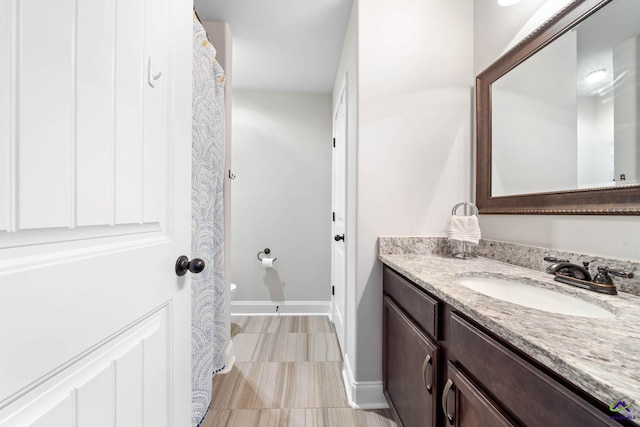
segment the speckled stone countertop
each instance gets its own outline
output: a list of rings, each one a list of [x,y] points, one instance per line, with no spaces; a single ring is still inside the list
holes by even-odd
[[[465,260],[457,259],[444,255],[380,254],[380,260],[440,299],[492,331],[516,347],[607,405],[624,397],[640,402],[640,297],[622,293],[615,295],[599,294],[555,282],[551,276],[545,273],[481,257]],[[458,283],[457,279],[464,276],[478,277],[514,278],[538,286],[555,290],[593,303],[615,313],[615,319],[595,319],[550,313],[498,300],[471,290]],[[633,420],[636,424],[640,425],[640,420]]]

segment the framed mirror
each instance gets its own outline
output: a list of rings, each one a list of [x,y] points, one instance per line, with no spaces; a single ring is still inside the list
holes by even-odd
[[[640,0],[575,0],[480,74],[476,80],[477,149],[476,204],[482,214],[589,214],[640,215]]]

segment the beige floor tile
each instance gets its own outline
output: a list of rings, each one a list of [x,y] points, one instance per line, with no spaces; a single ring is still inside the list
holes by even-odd
[[[334,333],[280,333],[254,334],[242,333],[234,336],[234,347],[237,363],[249,362],[281,362],[338,361],[342,360],[337,339]]]
[[[286,334],[272,334],[271,336],[274,341],[272,344],[274,349],[277,349],[277,352],[272,353],[271,357],[275,358],[276,360],[296,362],[309,362],[309,338],[310,334],[306,333],[288,333]]]
[[[237,326],[232,329],[237,329],[236,333],[271,333],[278,332],[278,330],[284,322],[280,320],[283,316],[239,316],[231,318],[231,322]]]
[[[293,333],[265,333],[259,335],[259,339],[251,356],[251,361],[276,362],[290,362],[298,361],[302,362],[309,361],[308,354],[307,334]]]
[[[316,389],[316,394],[314,403],[314,407],[318,408],[345,407],[349,407],[341,372],[342,366],[342,362],[315,362],[315,373],[314,381]]]
[[[301,408],[314,407],[315,395],[315,368],[313,363],[305,362],[284,362],[280,363],[268,362],[259,362],[255,363],[236,363],[230,373],[224,375],[216,376],[213,383],[213,397],[210,409],[220,410],[224,409]]]
[[[231,371],[224,375],[218,375],[214,377],[213,384],[211,409],[265,408],[271,407],[273,402],[271,388],[267,389],[261,388],[261,382],[265,373],[262,364],[252,364],[236,363]]]
[[[314,407],[314,403],[316,396],[316,388],[314,383],[315,375],[315,367],[313,363],[303,362],[288,362],[277,364],[284,369],[284,375],[279,377],[277,386],[281,393],[278,408],[305,408]]]
[[[305,409],[263,409],[261,410],[210,410],[207,415],[206,422],[201,423],[201,427],[305,427],[306,421]]]
[[[239,363],[257,361],[262,361],[257,358],[260,353],[260,348],[259,343],[263,335],[261,334],[246,334],[242,333],[233,337],[233,350],[235,357],[235,363]]]
[[[326,316],[233,316],[231,328],[236,362],[231,372],[223,375],[215,375],[213,383],[213,400],[202,427],[274,427],[279,426],[306,427],[324,426],[331,427],[391,427],[396,426],[383,411],[362,411],[349,409],[341,372],[343,364],[337,339],[333,326]]]
[[[220,409],[228,408],[232,406],[232,401],[238,400],[244,386],[244,382],[239,367],[242,366],[236,362],[230,372],[222,375],[215,375],[213,379],[212,396],[212,401],[209,408]]]
[[[231,318],[232,328],[232,336],[243,333],[331,333],[335,331],[327,316],[289,316],[284,315],[280,316],[235,316]]]
[[[308,355],[309,361],[315,361],[319,362],[330,361],[342,361],[342,357],[337,337],[335,333],[314,333],[312,334],[308,334]]]
[[[306,409],[306,427],[332,427],[336,426],[345,427],[356,427],[356,422],[355,411],[350,408],[324,408],[320,409]]]
[[[363,410],[356,410],[356,415],[357,425],[364,427],[397,427],[397,425],[393,419],[389,412],[382,410],[375,411],[371,410],[367,411]]]
[[[318,333],[336,333],[332,323],[329,320],[328,316],[298,316],[299,322],[299,332]]]
[[[320,409],[306,409],[306,422],[305,427],[334,427],[338,426],[343,427],[396,427],[396,423],[394,422],[381,411],[371,411],[355,410],[351,408],[324,408]]]
[[[268,408],[275,409],[286,408],[286,406],[281,405],[282,395],[285,391],[279,384],[283,384],[286,368],[279,363],[247,363],[242,365],[249,367],[247,380],[252,382],[252,388],[255,387],[255,393],[247,395],[247,398],[241,401],[237,409],[253,409]]]

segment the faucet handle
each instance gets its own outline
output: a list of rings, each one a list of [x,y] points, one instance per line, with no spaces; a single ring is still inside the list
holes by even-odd
[[[628,272],[623,270],[615,269],[610,269],[607,267],[598,267],[598,274],[594,277],[593,281],[596,283],[611,285],[613,285],[613,281],[609,275],[610,274],[620,277],[627,278],[633,278],[634,276],[633,272]]]
[[[634,273],[632,272],[628,272],[623,270],[615,269],[608,269],[608,272],[613,275],[620,277],[627,278],[632,278],[634,277]]]
[[[563,259],[559,259],[554,257],[548,256],[547,256],[543,258],[544,261],[557,263],[558,262],[569,262],[569,260]]]

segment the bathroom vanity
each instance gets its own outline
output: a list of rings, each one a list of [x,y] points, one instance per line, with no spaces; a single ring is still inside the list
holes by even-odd
[[[502,242],[481,243],[473,249],[490,258],[455,259],[443,254],[456,253],[438,238],[381,238],[379,258],[383,263],[383,378],[385,394],[400,426],[579,426],[640,425],[640,301],[639,262],[606,259],[530,247],[519,249]],[[621,82],[629,62],[637,69],[638,1],[583,0],[571,2],[476,77],[476,202],[480,214],[539,215],[640,215],[640,179],[636,175],[637,140],[628,141],[624,133],[617,130],[611,139],[599,138],[598,145],[577,139],[592,132],[582,127],[604,123],[604,116],[594,117],[584,102],[603,104],[615,99],[605,115],[611,129],[638,129],[636,113],[640,107],[635,99],[627,104],[619,102],[626,92],[637,93],[636,79],[629,79],[630,90]],[[620,279],[619,295],[605,295],[555,282],[544,270],[543,257],[549,256],[635,273],[635,281]],[[609,72],[598,88],[585,89],[596,53],[611,58],[612,64],[594,71]],[[475,280],[509,285],[486,294],[466,286],[464,281]],[[518,301],[501,298],[520,287],[527,288]],[[586,304],[585,312],[563,313],[565,306],[575,305]],[[550,298],[536,306],[541,290],[552,292]],[[594,163],[583,160],[595,153],[611,153],[608,157],[598,154]],[[569,282],[595,289],[590,280]],[[631,57],[619,46],[634,45]],[[581,111],[589,111],[589,117],[575,119]],[[421,250],[407,252],[409,245]]]
[[[383,281],[383,377],[385,394],[399,425],[412,426],[585,426],[640,425],[634,417],[640,415],[640,334],[637,330],[640,310],[640,297],[622,294],[616,296],[602,295],[559,284],[544,273],[484,258],[461,260],[441,255],[379,255],[384,264]],[[461,285],[458,279],[469,276],[516,279],[582,299],[612,313],[611,318],[597,319],[553,313],[522,306],[483,295]],[[616,413],[609,408],[620,401],[632,404],[627,410],[618,405]]]

